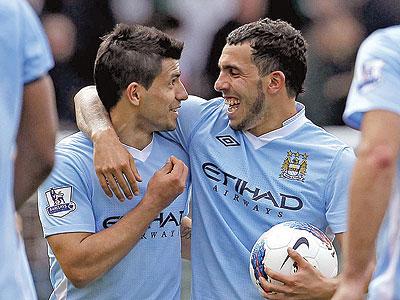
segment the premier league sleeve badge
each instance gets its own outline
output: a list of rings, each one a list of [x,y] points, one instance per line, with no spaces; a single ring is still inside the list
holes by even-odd
[[[60,217],[60,218],[65,216],[76,209],[76,203],[72,201],[72,187],[52,188],[45,193],[46,198],[49,205],[46,207],[46,211],[49,216],[56,217]]]

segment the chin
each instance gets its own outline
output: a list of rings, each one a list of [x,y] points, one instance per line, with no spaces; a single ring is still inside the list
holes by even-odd
[[[239,123],[239,124],[235,122],[235,123],[231,121],[230,120],[229,125],[230,127],[235,130],[243,130],[243,128],[242,124]]]

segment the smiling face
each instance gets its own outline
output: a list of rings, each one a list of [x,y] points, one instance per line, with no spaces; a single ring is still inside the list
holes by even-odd
[[[223,50],[219,62],[220,74],[215,84],[215,89],[221,92],[228,107],[228,111],[229,123],[232,128],[236,130],[247,130],[251,132],[256,130],[264,121],[266,117],[268,106],[266,97],[264,91],[264,79],[259,76],[258,70],[251,58],[251,47],[247,42],[239,45],[226,45]]]
[[[148,129],[155,131],[174,130],[176,127],[176,123],[178,115],[178,110],[182,101],[187,99],[188,95],[185,88],[180,80],[180,76],[179,61],[174,59],[163,59],[161,71],[156,77],[148,90],[144,90],[139,108],[140,112],[139,117],[142,124]]]

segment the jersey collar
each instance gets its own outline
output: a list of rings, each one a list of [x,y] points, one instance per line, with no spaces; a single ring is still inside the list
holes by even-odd
[[[297,101],[296,106],[297,113],[293,116],[282,123],[282,127],[257,137],[249,132],[244,130],[245,137],[246,136],[255,149],[259,149],[261,147],[274,140],[286,137],[287,136],[295,131],[308,121],[305,115],[305,106]]]
[[[129,146],[125,144],[124,145],[125,147],[134,158],[142,162],[145,162],[150,155],[151,153],[154,141],[154,134],[153,134],[151,142],[142,150]]]

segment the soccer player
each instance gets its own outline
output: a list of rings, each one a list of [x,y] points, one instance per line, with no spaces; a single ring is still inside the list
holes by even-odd
[[[348,125],[361,130],[361,140],[359,148],[357,161],[354,168],[350,190],[349,215],[349,234],[346,238],[345,261],[342,280],[335,299],[364,299],[365,288],[368,284],[375,259],[375,243],[380,229],[379,237],[376,244],[377,250],[377,262],[375,271],[368,289],[368,299],[399,299],[400,281],[400,211],[399,176],[400,120],[399,90],[400,80],[400,26],[395,26],[377,31],[365,40],[359,49],[355,69],[355,73],[348,98],[344,115],[344,120]]]
[[[207,101],[194,96],[182,103],[176,131],[161,133],[166,137],[180,143],[189,155],[193,189],[193,223],[191,257],[192,261],[192,299],[259,299],[260,296],[251,281],[248,270],[250,252],[254,243],[261,234],[275,224],[290,220],[298,220],[310,222],[324,231],[328,229],[334,233],[340,241],[346,228],[346,196],[349,174],[342,170],[349,170],[354,160],[354,154],[352,150],[334,137],[315,125],[306,118],[304,106],[296,101],[306,74],[306,43],[300,33],[285,22],[266,19],[241,26],[229,35],[219,61],[220,75],[214,86],[224,97]],[[286,284],[282,286],[262,282],[265,290],[275,293],[263,295],[272,299],[289,299],[293,297],[329,299],[333,295],[338,279],[325,279],[308,263],[294,251],[289,251],[290,255],[299,264],[299,270],[294,276],[284,276],[268,270],[269,276]],[[98,110],[99,103],[93,88],[82,91],[75,99],[83,116],[79,116],[100,149],[95,149],[95,153],[109,163],[107,156],[120,157],[125,156],[105,115],[101,117],[87,114],[94,106]],[[99,174],[106,177],[130,171],[112,163],[113,168],[109,168],[104,162],[99,161],[95,164]],[[129,162],[127,154],[124,162]]]
[[[21,206],[33,193],[50,172],[54,161],[54,150],[56,126],[56,118],[54,92],[51,80],[47,74],[48,70],[53,66],[53,61],[44,32],[36,15],[30,6],[23,0],[8,1],[0,0],[0,72],[1,76],[0,91],[0,118],[1,122],[0,139],[0,187],[2,194],[0,204],[0,236],[1,240],[0,253],[0,299],[36,299],[36,295],[26,256],[23,242],[16,229],[15,208]]]
[[[185,187],[188,169],[180,158],[187,162],[187,156],[180,146],[159,136],[155,131],[175,129],[180,102],[187,98],[187,93],[180,80],[179,59],[183,47],[182,43],[153,28],[120,24],[105,37],[98,50],[94,74],[99,94],[108,112],[120,140],[135,160],[143,180],[139,185],[141,193],[133,200],[122,203],[108,200],[97,179],[93,164],[93,146],[90,140],[79,132],[64,139],[56,146],[56,161],[54,169],[39,191],[39,213],[45,236],[49,244],[50,276],[54,291],[49,299],[180,299],[181,247],[180,226],[188,209],[188,193]]]

